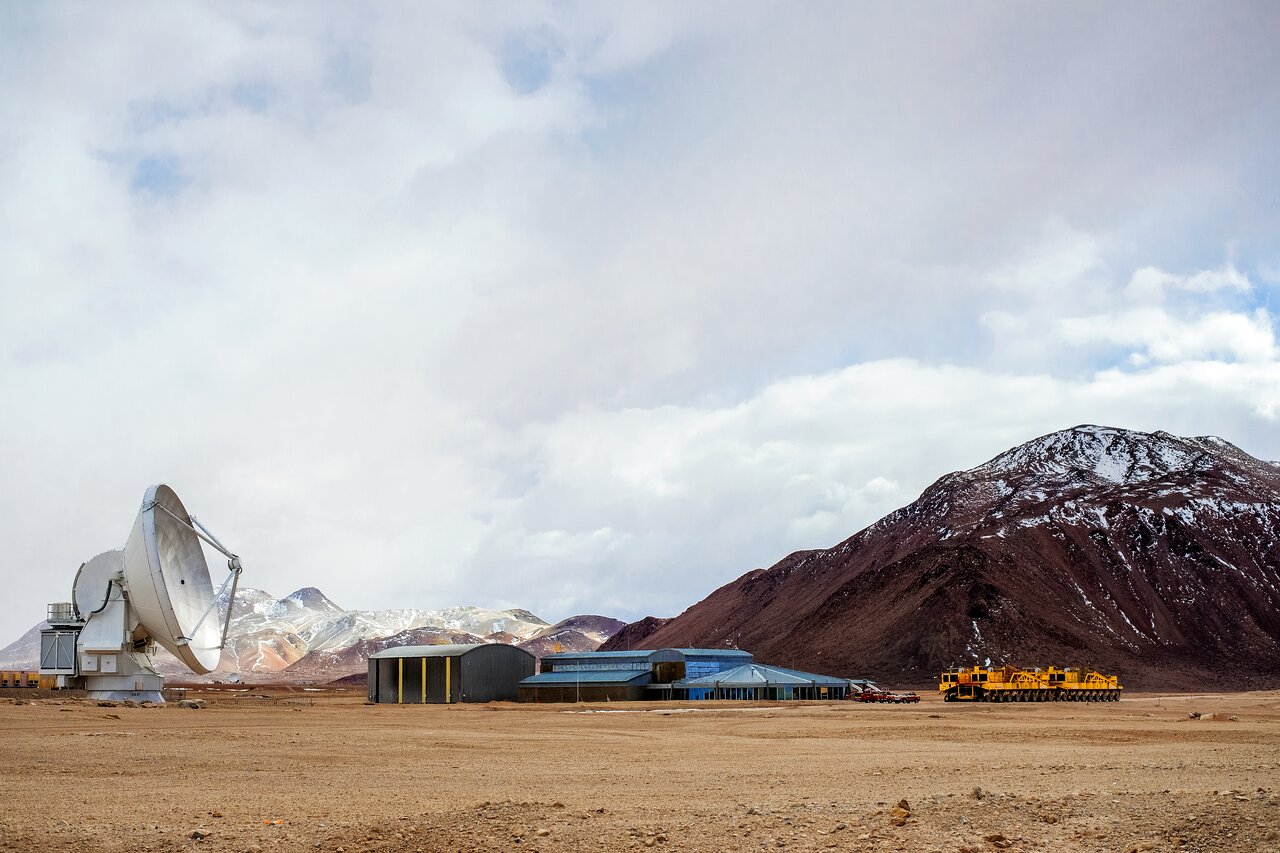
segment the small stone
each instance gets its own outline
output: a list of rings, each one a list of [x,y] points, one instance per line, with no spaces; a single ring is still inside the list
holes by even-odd
[[[834,830],[837,831],[842,831],[848,828],[846,823],[840,822],[835,825]]]
[[[973,787],[972,794],[973,798],[977,800],[981,800],[984,796],[983,790],[979,787]]]
[[[551,834],[550,830],[545,828],[539,828],[535,834],[540,837],[545,837]]]
[[[118,707],[119,703],[115,701],[111,700],[98,700],[96,704],[99,707]]]
[[[208,837],[210,832],[198,829],[191,831],[188,837],[198,841]]]

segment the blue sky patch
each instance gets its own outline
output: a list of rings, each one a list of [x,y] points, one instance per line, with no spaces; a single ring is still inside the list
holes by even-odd
[[[233,102],[251,112],[261,114],[266,112],[271,101],[272,89],[268,83],[260,82],[244,82],[234,85],[231,89],[230,95]]]
[[[181,162],[178,158],[170,156],[163,157],[148,157],[141,160],[136,164],[131,181],[131,189],[136,192],[140,192],[162,197],[173,197],[180,193],[190,182],[190,178],[183,172]]]
[[[359,103],[369,100],[372,94],[372,60],[366,55],[344,50],[331,55],[326,64],[326,81],[331,89],[349,103]]]
[[[501,65],[504,78],[514,91],[523,95],[532,94],[547,85],[553,74],[555,65],[563,56],[563,49],[551,32],[545,28],[521,32],[511,37],[504,43],[501,54]]]

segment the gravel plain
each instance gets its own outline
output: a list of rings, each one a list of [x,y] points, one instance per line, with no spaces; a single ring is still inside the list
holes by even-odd
[[[87,700],[0,700],[0,850],[35,851],[587,851],[661,848],[677,850],[1056,851],[1280,851],[1280,692],[1136,696],[1105,704],[952,705],[928,696],[917,706],[877,706],[846,702],[564,705],[366,706],[360,693],[251,688],[242,692],[201,691],[207,708],[100,706]]]

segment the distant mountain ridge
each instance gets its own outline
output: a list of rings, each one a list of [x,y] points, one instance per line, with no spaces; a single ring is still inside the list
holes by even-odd
[[[1280,685],[1280,465],[1255,458],[1219,437],[1176,437],[1086,424],[1028,441],[975,468],[942,476],[914,501],[830,549],[794,553],[769,569],[746,573],[671,620],[631,624],[601,648],[731,644],[754,652],[758,658],[822,672],[926,683],[945,666],[983,662],[1092,664],[1117,671],[1130,687],[1256,687]]]
[[[280,599],[255,588],[240,588],[236,593],[226,648],[213,678],[225,677],[234,672],[261,678],[316,678],[347,674],[363,669],[368,653],[392,646],[441,642],[503,642],[528,648],[536,654],[543,648],[581,651],[595,648],[625,623],[608,617],[579,615],[552,626],[524,608],[498,611],[466,606],[441,609],[344,610],[315,587],[304,587]],[[17,669],[36,669],[38,665],[40,623],[0,652],[0,664]],[[157,666],[164,675],[187,680],[196,677],[163,649],[156,656]],[[226,613],[228,594],[219,596],[219,614]]]

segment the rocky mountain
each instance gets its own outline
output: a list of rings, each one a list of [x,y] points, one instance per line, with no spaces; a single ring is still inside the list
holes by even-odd
[[[562,642],[576,649],[594,649],[624,623],[598,616],[575,616],[553,626],[524,609],[497,611],[473,607],[457,607],[442,609],[345,610],[314,587],[305,587],[279,600],[265,591],[242,587],[231,603],[224,592],[219,601],[220,614],[230,605],[232,616],[222,660],[212,677],[219,678],[235,672],[256,677],[306,678],[345,674],[364,668],[368,653],[393,645],[408,644],[503,642],[519,645],[532,644],[535,655],[542,644]],[[0,652],[0,661],[11,667],[33,669],[38,666],[40,624]],[[166,676],[182,679],[193,677],[187,668],[162,649],[156,656],[157,668]],[[558,641],[545,639],[564,634]]]
[[[41,621],[16,640],[0,650],[0,670],[35,670],[38,666],[40,647],[40,631],[48,626],[47,622]]]
[[[388,648],[414,645],[469,644],[484,643],[485,639],[469,633],[425,627],[406,630],[387,637],[364,639],[345,647],[333,649],[319,649],[308,653],[282,673],[290,679],[328,681],[340,677],[367,671],[367,662],[370,655]]]
[[[448,633],[479,637],[503,631],[523,641],[550,626],[526,610],[495,611],[472,607],[458,607],[439,610],[407,609],[381,610],[345,610],[328,599],[320,590],[308,586],[278,600],[261,590],[238,590],[221,671],[252,673],[279,673],[301,662],[308,654],[339,651],[420,628],[434,629],[442,635]]]
[[[566,619],[519,643],[520,647],[539,657],[562,652],[577,652],[595,650],[626,625],[619,620],[595,615],[581,615]]]
[[[648,647],[646,643],[648,638],[673,620],[669,618],[646,616],[640,620],[626,625],[614,634],[612,638],[601,646],[601,650],[627,650]]]
[[[619,620],[593,615],[579,615],[570,618],[529,635],[523,636],[500,630],[482,637],[461,631],[429,627],[410,629],[391,636],[367,639],[336,649],[320,649],[310,652],[285,670],[284,675],[292,679],[331,680],[365,671],[369,655],[390,647],[409,645],[431,645],[445,643],[466,644],[488,642],[515,645],[538,657],[562,651],[593,651],[625,624]],[[525,611],[509,611],[532,623],[537,617]]]
[[[1134,688],[1259,687],[1280,685],[1280,464],[1259,460],[1218,437],[1188,438],[1084,425],[1043,436],[1006,452],[976,468],[943,476],[915,501],[830,549],[794,553],[771,568],[749,572],[668,622],[629,626],[601,648],[734,644],[764,660],[819,672],[868,676],[899,683],[931,683],[945,666],[983,662],[1092,665],[1120,673],[1123,683]]]

